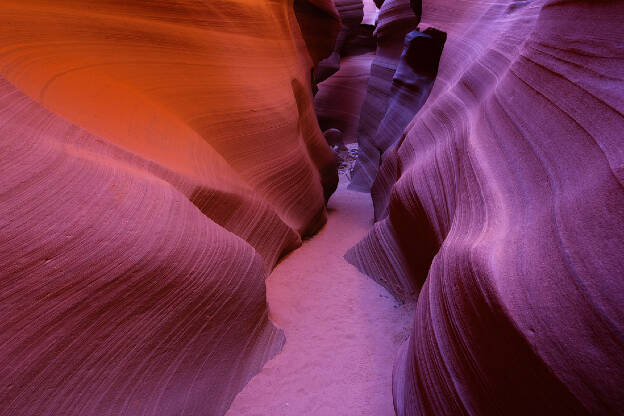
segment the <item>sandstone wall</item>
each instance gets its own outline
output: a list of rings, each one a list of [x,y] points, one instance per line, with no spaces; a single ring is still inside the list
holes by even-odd
[[[620,414],[623,408],[624,300],[624,244],[622,222],[624,211],[623,129],[624,93],[624,7],[620,1],[464,1],[426,0],[422,6],[422,27],[432,26],[448,34],[431,96],[405,129],[401,140],[386,153],[372,189],[377,222],[368,236],[348,253],[347,258],[404,299],[418,294],[413,332],[396,363],[394,379],[395,406],[398,415],[521,414]]]
[[[282,347],[283,335],[267,319],[264,279],[279,257],[301,244],[301,238],[318,230],[326,220],[325,201],[337,186],[335,161],[319,129],[312,107],[311,66],[331,52],[339,21],[331,1],[312,1],[320,13],[296,18],[292,1],[97,1],[4,1],[0,10],[0,287],[0,415],[141,415],[223,414],[240,388]],[[324,38],[315,40],[299,29],[311,19]]]

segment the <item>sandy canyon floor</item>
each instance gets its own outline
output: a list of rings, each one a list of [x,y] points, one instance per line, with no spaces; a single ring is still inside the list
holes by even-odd
[[[285,331],[286,344],[282,352],[266,364],[261,372],[253,378],[236,398],[227,415],[318,415],[394,415],[391,387],[393,359],[401,343],[407,338],[412,315],[409,305],[400,305],[381,287],[344,260],[343,254],[364,236],[371,224],[372,210],[370,195],[346,190],[346,179],[342,176],[339,188],[330,200],[328,223],[321,231],[280,262],[267,280],[267,295],[272,321]]]

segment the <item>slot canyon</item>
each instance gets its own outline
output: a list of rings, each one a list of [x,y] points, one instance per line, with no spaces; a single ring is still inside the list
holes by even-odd
[[[0,416],[209,416],[624,415],[624,0],[0,0]]]

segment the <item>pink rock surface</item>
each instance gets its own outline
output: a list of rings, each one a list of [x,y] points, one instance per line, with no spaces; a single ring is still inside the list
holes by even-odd
[[[373,0],[363,0],[363,6],[364,16],[362,22],[364,24],[371,25],[375,25],[378,17],[379,10]]]
[[[238,389],[280,348],[284,336],[268,322],[264,292],[265,263],[248,243],[211,221],[186,195],[164,179],[168,173],[150,161],[129,153],[54,115],[2,79],[0,86],[2,157],[0,260],[1,303],[0,364],[3,368],[0,392],[0,415],[145,414],[222,414]],[[204,203],[229,200],[217,190],[205,197]],[[282,243],[293,238],[282,225]],[[272,224],[279,229],[280,221],[275,217]]]
[[[428,101],[406,128],[403,139],[386,155],[372,190],[377,222],[367,237],[350,251],[348,259],[403,298],[420,290],[412,335],[397,359],[394,376],[394,398],[397,415],[521,414],[620,414],[624,406],[624,284],[624,245],[622,221],[624,214],[624,144],[621,133],[624,128],[624,5],[620,2],[544,1],[461,1],[430,0],[423,2],[423,23],[449,33],[435,84]]]
[[[379,122],[373,137],[362,136],[360,142],[362,146],[359,153],[358,163],[354,170],[354,176],[350,188],[362,191],[369,191],[375,179],[384,154],[392,148],[402,137],[402,133],[413,117],[425,103],[432,89],[435,80],[442,51],[447,34],[434,28],[428,28],[421,32],[416,29],[408,33],[405,37],[403,50],[393,75],[391,83],[384,116]]]
[[[359,159],[356,165],[353,180],[350,185],[350,189],[368,192],[374,180],[380,161],[380,153],[375,143],[375,137],[379,126],[385,115],[392,92],[392,83],[404,46],[405,36],[417,27],[419,20],[412,9],[409,0],[386,0],[380,8],[375,34],[377,45],[376,55],[371,65],[370,74],[366,95],[361,108],[357,137],[359,148]]]
[[[354,143],[357,139],[357,128],[359,121],[361,107],[365,97],[369,76],[371,63],[374,57],[373,53],[346,57],[341,60],[340,69],[333,75],[318,85],[318,91],[314,98],[314,103],[320,126],[323,131],[332,128],[339,129],[343,134],[344,143]]]
[[[357,139],[357,129],[360,111],[366,92],[371,62],[374,56],[375,44],[372,25],[362,24],[365,14],[364,4],[362,0],[337,0],[336,5],[341,18],[342,25],[333,51],[329,57],[321,61],[315,71],[315,95],[314,104],[320,127],[324,131],[331,129],[341,130],[345,143],[354,143]],[[367,11],[370,15],[370,5]]]
[[[310,88],[310,70],[313,64],[290,1],[148,2],[98,2],[87,7],[80,0],[49,1],[4,1],[0,9],[0,256],[0,415],[222,415],[237,392],[283,344],[283,335],[267,319],[264,279],[279,257],[301,244],[301,238],[318,230],[326,220],[325,202],[338,183],[335,162],[315,119]],[[332,2],[314,2],[328,6],[328,22],[337,22]]]
[[[358,0],[285,0],[153,1],[7,0],[0,5],[0,284],[0,416],[63,415],[222,415],[248,381],[231,414],[447,415],[620,414],[624,408],[624,139],[624,3],[613,1],[534,0],[425,0],[385,0],[379,15],[377,33],[379,45],[360,118],[361,160],[375,161],[371,194],[376,222],[366,235],[370,208],[367,195],[339,189],[327,229],[278,265],[269,283],[270,314],[289,337],[283,355],[284,334],[269,321],[264,280],[277,262],[326,223],[326,202],[337,185],[336,162],[317,123],[312,101],[312,68],[325,58],[359,50],[364,5]],[[422,11],[422,27],[432,26],[449,34],[429,98],[402,90],[422,85],[413,66],[422,61],[406,59]],[[401,308],[341,258],[343,251],[363,237],[344,257],[400,299],[416,301]],[[335,46],[339,9],[352,30]],[[353,124],[358,93],[344,93]],[[327,137],[338,142],[344,132],[329,129]],[[406,330],[406,311],[413,307],[413,326]],[[365,66],[353,58],[352,75]]]
[[[357,55],[373,51],[376,46],[372,37],[373,26],[369,25],[362,25],[364,14],[364,8],[362,0],[335,0],[335,4],[340,17],[341,26],[331,54],[320,62],[315,71],[314,82],[317,84],[325,80],[339,70],[341,57],[353,55]]]

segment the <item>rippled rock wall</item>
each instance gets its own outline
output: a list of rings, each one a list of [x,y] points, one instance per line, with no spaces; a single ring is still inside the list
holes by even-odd
[[[346,143],[353,143],[357,141],[357,129],[359,122],[360,111],[365,95],[376,44],[373,34],[374,26],[370,24],[363,24],[364,19],[371,20],[371,7],[376,10],[374,3],[369,0],[336,0],[336,5],[341,18],[342,25],[332,54],[327,58],[319,63],[314,83],[318,84],[314,101],[315,109],[321,130],[338,129],[342,134],[342,141]]]
[[[380,164],[381,152],[375,142],[378,128],[386,113],[389,101],[393,91],[393,79],[399,63],[405,44],[405,38],[408,33],[416,29],[420,19],[414,12],[409,0],[387,0],[381,5],[376,28],[374,33],[377,43],[376,53],[371,65],[366,95],[361,108],[357,133],[357,140],[359,148],[359,158],[354,170],[354,177],[350,185],[350,189],[369,192]],[[405,108],[408,113],[415,114],[410,108]]]
[[[318,230],[326,220],[325,202],[337,185],[335,160],[318,126],[312,105],[311,66],[331,52],[339,20],[331,1],[309,1],[316,14],[301,14],[298,23],[292,1],[131,2],[105,1],[88,6],[79,0],[4,2],[0,10],[0,216],[0,415],[135,415],[223,414],[240,388],[282,347],[283,335],[267,319],[264,279],[279,257],[300,245],[301,238]],[[312,22],[320,36],[300,32]]]
[[[422,5],[421,27],[431,26],[448,34],[436,79],[428,100],[406,127],[399,141],[385,153],[372,187],[377,222],[367,237],[347,254],[348,259],[404,299],[418,296],[413,331],[396,362],[394,378],[394,398],[397,415],[520,414],[619,414],[624,404],[624,302],[624,245],[622,219],[624,215],[624,143],[622,137],[624,105],[624,4],[611,1],[465,1],[425,0]]]

